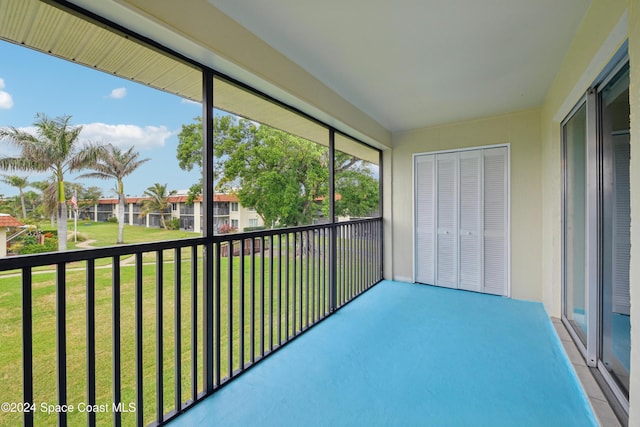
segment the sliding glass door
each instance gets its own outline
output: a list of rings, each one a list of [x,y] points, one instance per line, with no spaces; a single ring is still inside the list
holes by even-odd
[[[629,61],[625,58],[605,72],[562,123],[563,243],[563,293],[562,318],[574,337],[588,364],[599,369],[623,408],[628,409],[630,355],[630,316],[629,277],[630,246],[629,109]]]
[[[600,93],[602,153],[603,189],[602,212],[602,259],[601,323],[599,333],[601,345],[600,358],[601,368],[607,371],[619,387],[628,397],[630,360],[630,305],[629,282],[630,246],[630,190],[629,167],[630,154],[629,91],[629,72],[628,65],[624,65],[603,88]]]
[[[587,311],[588,305],[586,285],[586,201],[587,191],[586,168],[586,102],[583,101],[577,110],[568,118],[563,128],[564,145],[564,214],[565,218],[564,241],[564,316],[571,324],[581,342],[586,346],[588,329],[587,324]]]

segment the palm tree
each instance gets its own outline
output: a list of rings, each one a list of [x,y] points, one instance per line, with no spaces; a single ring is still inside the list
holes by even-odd
[[[144,193],[148,198],[143,200],[141,210],[139,216],[142,217],[152,212],[156,211],[160,212],[160,221],[162,229],[167,229],[165,219],[165,210],[171,206],[167,198],[176,193],[175,189],[167,193],[167,184],[163,184],[156,183],[152,186],[147,188]]]
[[[4,183],[14,187],[18,188],[19,194],[22,210],[22,218],[27,218],[24,194],[24,188],[29,185],[27,177],[23,177],[16,175],[3,175],[0,179]]]
[[[35,135],[12,127],[0,129],[0,139],[4,140],[18,148],[22,152],[17,157],[0,157],[0,169],[45,172],[52,172],[55,182],[57,205],[58,250],[63,251],[67,246],[67,210],[64,186],[64,178],[66,173],[85,169],[95,164],[103,148],[92,144],[80,144],[79,137],[82,127],[70,125],[71,116],[63,116],[51,119],[39,112],[34,123],[35,129]]]
[[[49,218],[50,218],[52,227],[54,226],[56,210],[57,210],[57,193],[55,181],[52,177],[49,180],[39,181],[31,183],[31,187],[35,188],[41,192],[40,206],[39,206],[38,210]]]
[[[124,229],[125,195],[124,190],[123,179],[135,171],[140,166],[151,159],[139,159],[139,153],[134,151],[134,146],[130,147],[127,151],[123,151],[111,144],[107,144],[105,148],[97,162],[91,167],[96,171],[79,176],[83,177],[105,179],[116,179],[116,190],[118,197],[118,236],[117,243],[120,244],[124,243],[123,233]]]

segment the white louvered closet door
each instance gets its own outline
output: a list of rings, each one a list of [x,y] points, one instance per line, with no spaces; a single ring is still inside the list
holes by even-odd
[[[416,255],[416,281],[422,283],[435,284],[435,186],[435,160],[434,156],[421,156],[416,158],[415,165],[415,187],[417,192],[415,205],[416,211],[420,214],[416,216],[415,226]]]
[[[457,240],[458,198],[458,179],[457,175],[458,157],[457,153],[436,154],[436,210],[437,214],[436,221],[437,226],[436,255],[436,277],[435,283],[439,286],[458,288]]]
[[[630,189],[629,167],[630,155],[629,134],[613,136],[613,220],[612,283],[612,312],[628,315],[630,314],[630,292],[629,279],[630,257]]]
[[[508,262],[507,257],[507,228],[508,224],[507,209],[507,149],[503,147],[484,149],[484,283],[483,292],[498,295],[507,295]]]
[[[420,155],[415,157],[415,275],[416,282],[500,295],[508,295],[508,147],[465,150],[449,153]]]
[[[483,159],[481,150],[459,152],[459,198],[460,202],[459,219],[459,288],[474,291],[482,291],[482,262],[483,256],[482,236],[483,232],[482,227],[482,202],[483,196],[482,191],[483,173],[482,175]]]

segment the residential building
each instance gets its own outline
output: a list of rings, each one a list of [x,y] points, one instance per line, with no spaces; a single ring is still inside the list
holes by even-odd
[[[236,195],[229,194],[214,194],[214,213],[215,219],[214,224],[217,231],[228,230],[225,226],[230,226],[233,231],[241,231],[248,227],[260,227],[265,225],[255,210],[241,206]],[[199,233],[202,229],[203,219],[202,196],[197,197],[193,203],[188,203],[188,196],[183,194],[168,196],[167,201],[172,205],[165,213],[165,219],[179,219],[180,229],[192,231]],[[127,197],[125,203],[125,223],[129,225],[143,225],[147,227],[160,227],[159,212],[153,212],[140,216],[142,202],[145,197]],[[119,206],[117,198],[102,198],[90,209],[86,209],[83,213],[86,218],[98,222],[102,222],[117,216]]]
[[[33,336],[30,299],[33,267],[56,264],[57,278],[64,282],[66,263],[87,260],[87,397],[95,401],[95,320],[92,316],[94,259],[112,257],[114,268],[123,256],[136,257],[135,402],[155,408],[151,414],[136,413],[135,425],[178,423],[207,397],[233,389],[226,384],[252,375],[247,371],[273,351],[291,351],[284,344],[383,279],[458,289],[460,296],[470,291],[543,304],[547,315],[562,322],[577,347],[583,373],[595,376],[614,411],[621,425],[640,426],[640,186],[640,128],[640,0],[401,2],[294,2],[111,0],[3,0],[0,5],[10,11],[0,16],[0,37],[202,103],[204,149],[202,239],[132,248],[119,247],[76,254],[0,260],[0,270],[22,269],[24,402],[33,402],[33,383],[38,381],[30,351]],[[380,217],[341,222],[331,213],[329,224],[216,237],[216,211],[233,223],[253,225],[251,212],[241,213],[230,200],[215,204],[213,186],[213,112],[214,107],[314,142],[326,150],[326,166],[334,176],[337,151],[358,157],[380,168]],[[190,247],[193,262],[179,272],[190,271],[192,283],[204,282],[192,298],[203,306],[188,325],[175,313],[177,328],[192,336],[192,366],[182,366],[180,337],[174,339],[177,355],[173,377],[190,376],[191,384],[173,383],[175,402],[164,407],[163,332],[157,334],[155,347],[143,344],[143,253]],[[298,303],[320,282],[319,315],[308,307],[283,314],[274,310],[273,287],[285,283]],[[66,403],[65,315],[57,320],[59,402]],[[145,365],[143,349],[156,354],[155,396],[144,395]],[[119,322],[114,322],[114,400],[120,401]],[[446,322],[459,315],[453,308],[449,317],[414,327],[447,327]],[[163,331],[163,299],[156,299],[157,329]],[[484,365],[471,354],[464,360],[480,374]],[[65,314],[64,287],[57,292],[57,308]],[[422,384],[416,387],[411,404],[424,400]],[[510,340],[527,339],[528,330],[510,335]],[[214,423],[221,410],[199,420]],[[466,354],[464,341],[454,349],[456,355]],[[33,414],[24,414],[24,425],[33,425]],[[120,285],[119,275],[112,282],[115,295]],[[276,398],[269,410],[283,410]],[[411,338],[401,343],[412,353]],[[414,365],[408,363],[397,370],[404,373]],[[171,215],[180,215],[178,201]],[[161,255],[155,267],[163,272]],[[354,351],[353,366],[361,363]]]

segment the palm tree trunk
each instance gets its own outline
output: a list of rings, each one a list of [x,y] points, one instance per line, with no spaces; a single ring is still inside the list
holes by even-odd
[[[66,201],[58,202],[57,222],[58,236],[58,251],[67,251],[67,210]]]
[[[118,235],[117,244],[124,244],[123,233],[124,229],[125,211],[124,213],[125,207],[125,203],[124,194],[120,193],[118,196],[119,200],[118,211]]]
[[[68,219],[66,201],[64,190],[64,182],[62,179],[58,179],[57,186],[57,195],[58,201],[57,218],[58,240],[58,251],[67,251],[67,227]]]
[[[27,219],[26,218],[27,216],[26,212],[26,209],[24,195],[22,188],[20,188],[20,197],[22,209],[23,218]]]

